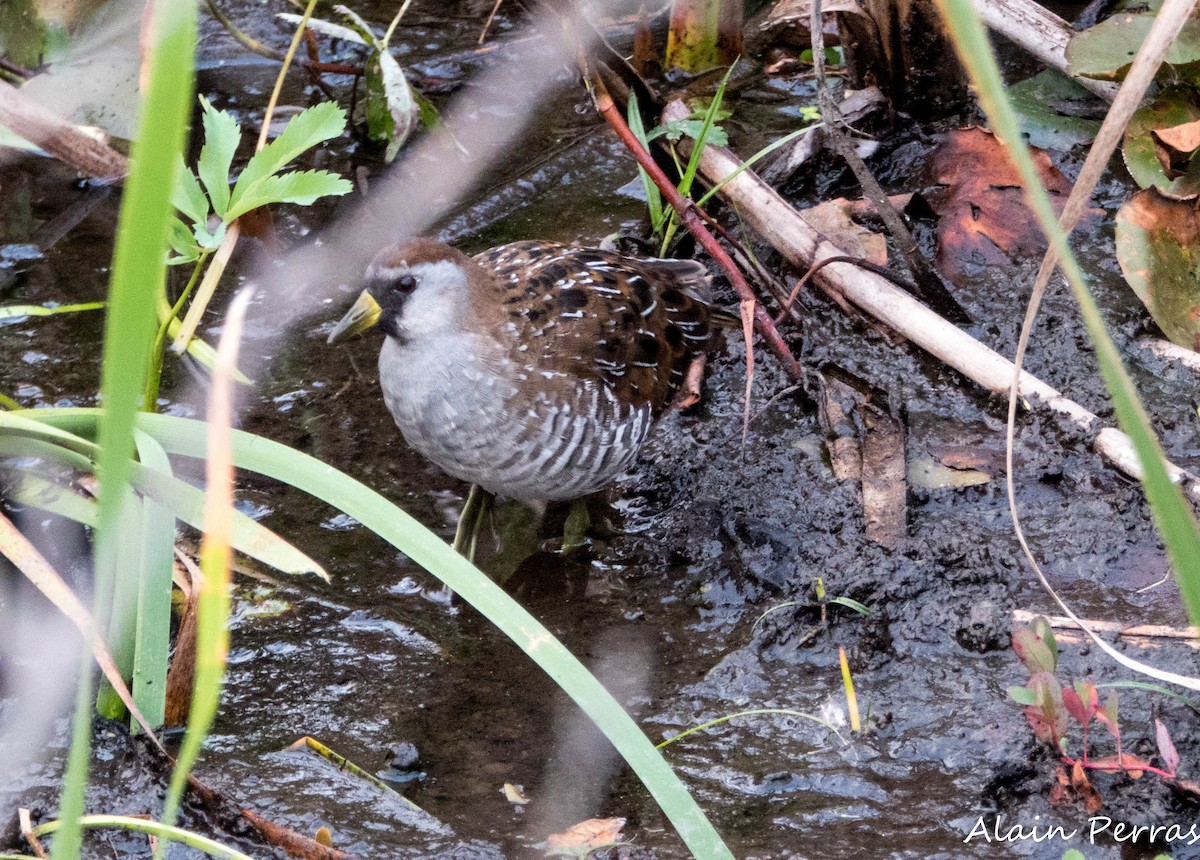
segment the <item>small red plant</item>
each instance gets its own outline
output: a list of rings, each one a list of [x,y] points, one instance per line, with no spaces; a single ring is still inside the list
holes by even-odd
[[[1040,616],[1029,626],[1015,630],[1012,637],[1013,649],[1031,676],[1024,686],[1014,685],[1008,689],[1009,696],[1020,705],[1036,737],[1054,748],[1059,755],[1061,764],[1057,784],[1052,791],[1052,801],[1061,802],[1075,796],[1082,800],[1091,814],[1101,806],[1100,796],[1087,780],[1086,771],[1123,772],[1136,779],[1149,772],[1176,785],[1179,756],[1164,724],[1155,718],[1158,759],[1157,765],[1124,751],[1118,719],[1118,695],[1111,689],[1102,708],[1099,703],[1097,688],[1090,680],[1077,680],[1065,689],[1056,676],[1058,650],[1050,623]],[[1115,753],[1098,758],[1089,756],[1089,732],[1095,722],[1100,723],[1115,740]],[[1072,755],[1068,736],[1072,720],[1080,726],[1082,736],[1077,757]]]

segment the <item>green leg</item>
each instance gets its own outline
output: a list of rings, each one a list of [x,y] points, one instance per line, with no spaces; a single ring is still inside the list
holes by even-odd
[[[478,539],[484,523],[492,508],[495,496],[476,485],[472,485],[457,525],[453,546],[456,551],[473,563],[478,543]]]
[[[585,499],[579,498],[573,501],[571,510],[564,524],[562,551],[564,555],[572,553],[588,545],[587,534],[590,523],[590,517]]]

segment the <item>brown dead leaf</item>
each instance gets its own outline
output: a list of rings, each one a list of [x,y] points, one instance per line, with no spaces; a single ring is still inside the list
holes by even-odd
[[[1072,787],[1083,803],[1089,815],[1094,815],[1101,809],[1103,804],[1101,796],[1088,779],[1081,763],[1077,760],[1072,767],[1071,783]]]
[[[1200,147],[1200,119],[1170,127],[1153,129],[1152,134],[1164,145],[1182,154],[1192,153]]]
[[[1049,793],[1049,803],[1055,807],[1062,807],[1072,804],[1076,796],[1065,769],[1060,766],[1056,770],[1055,782]]]
[[[887,263],[886,239],[881,235],[858,223],[853,216],[862,208],[860,204],[843,198],[837,198],[804,210],[800,213],[805,221],[848,255],[861,257],[876,265],[883,266]]]
[[[946,188],[928,195],[930,204],[939,217],[937,264],[949,279],[962,283],[976,267],[1007,264],[1012,257],[1041,253],[1046,245],[1033,213],[1026,204],[1021,182],[1004,146],[992,133],[975,126],[949,132],[933,156],[930,168],[934,182]],[[1060,214],[1072,185],[1042,150],[1031,149],[1042,183],[1051,196],[1056,214]]]
[[[626,822],[625,818],[600,819],[587,819],[573,826],[561,833],[553,834],[537,846],[542,848],[547,856],[572,856],[581,858],[598,849],[618,845],[618,836]]]

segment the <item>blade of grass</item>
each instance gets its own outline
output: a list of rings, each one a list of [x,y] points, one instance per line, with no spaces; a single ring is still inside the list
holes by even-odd
[[[37,457],[61,463],[82,472],[92,472],[99,447],[89,440],[26,417],[38,412],[23,411],[16,413],[0,413],[0,455]],[[286,574],[295,575],[313,573],[328,582],[331,578],[322,566],[278,535],[234,508],[231,512],[233,545],[237,551]],[[136,462],[132,464],[131,482],[137,491],[171,510],[175,517],[197,530],[203,527],[204,492],[170,475]]]
[[[351,516],[446,584],[495,625],[555,681],[598,726],[645,785],[694,855],[705,858],[729,858],[733,856],[686,788],[638,726],[613,697],[553,635],[510,596],[434,534],[388,500],[347,475],[310,456],[265,438],[235,430],[232,437],[235,466],[278,480],[310,494]],[[181,417],[143,413],[138,416],[138,427],[156,438],[169,453],[202,458],[205,448],[205,424]],[[24,413],[58,428],[86,434],[95,430],[95,409],[38,409]]]
[[[135,648],[134,633],[136,624],[138,591],[143,576],[142,565],[146,543],[149,537],[144,530],[143,501],[130,486],[126,486],[112,539],[104,541],[98,549],[115,554],[111,561],[97,562],[108,566],[115,574],[108,616],[108,631],[106,640],[122,678],[128,680],[132,677]],[[107,719],[120,720],[127,714],[123,703],[107,679],[101,679],[96,699],[96,712]]]
[[[87,303],[64,305],[52,307],[46,307],[38,305],[20,305],[0,306],[0,319],[8,319],[29,316],[43,317],[63,314],[102,309],[104,305],[103,301]]]
[[[165,711],[166,677],[169,660],[172,582],[174,567],[175,517],[169,509],[153,499],[145,498],[142,503],[142,557],[139,564],[141,577],[138,584],[131,688],[138,706],[153,726],[162,725]],[[170,463],[161,446],[145,433],[135,430],[135,438],[139,459],[146,468],[168,475],[172,474]]]
[[[246,290],[236,296],[230,306],[218,348],[208,401],[208,423],[204,532],[200,554],[201,580],[196,604],[197,630],[194,689],[185,732],[164,803],[162,822],[169,826],[174,823],[188,778],[217,712],[229,647],[228,623],[231,611],[230,574],[232,555],[230,539],[234,484],[232,446],[233,378],[242,331],[251,293]],[[165,856],[169,839],[161,838],[153,854],[157,860]]]
[[[663,226],[664,212],[661,194],[646,171],[639,165],[638,170],[650,217],[652,233],[656,236],[660,235]],[[638,105],[636,93],[630,91],[627,111],[629,128],[648,151],[649,145]]]
[[[158,838],[161,844],[168,840],[178,842],[222,860],[255,860],[249,856],[209,838],[180,828],[167,826],[149,819],[112,815],[88,815],[79,820],[79,824],[86,828],[115,828],[144,833]],[[46,822],[33,829],[35,834],[40,837],[58,833],[65,823],[61,820]]]
[[[1179,488],[1168,477],[1161,446],[1082,273],[1059,223],[1020,132],[1017,116],[1005,94],[1002,78],[987,35],[969,0],[935,0],[949,26],[961,61],[967,70],[994,132],[1006,143],[1011,160],[1021,176],[1027,200],[1050,243],[1080,307],[1081,315],[1095,348],[1098,364],[1111,396],[1119,424],[1132,441],[1142,470],[1141,478],[1154,520],[1164,541],[1192,623],[1200,623],[1200,529]],[[1200,690],[1200,681],[1158,670],[1123,655],[1102,639],[1093,635],[1093,641],[1111,657],[1126,666],[1161,680]],[[1049,587],[1028,546],[1023,548],[1045,586]],[[1055,596],[1064,612],[1078,622],[1074,612]]]
[[[97,469],[101,484],[98,517],[96,560],[111,558],[101,545],[113,539],[133,451],[133,419],[141,395],[153,330],[154,298],[165,276],[168,229],[172,215],[170,198],[185,137],[188,110],[192,95],[197,10],[194,3],[156,0],[149,11],[144,81],[136,139],[131,150],[130,173],[125,185],[106,314],[101,389],[103,406],[98,435],[102,451]],[[85,646],[80,656],[80,678],[73,717],[72,740],[60,806],[63,827],[53,846],[53,860],[78,857],[81,844],[80,818],[83,814],[88,767],[91,720],[90,648]],[[104,609],[114,582],[113,570],[96,569],[96,597],[98,608]]]

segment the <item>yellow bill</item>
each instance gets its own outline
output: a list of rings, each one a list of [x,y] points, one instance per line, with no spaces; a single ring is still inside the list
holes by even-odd
[[[376,325],[381,313],[381,307],[368,290],[364,290],[350,309],[337,324],[328,337],[327,342],[331,344],[343,341]]]

